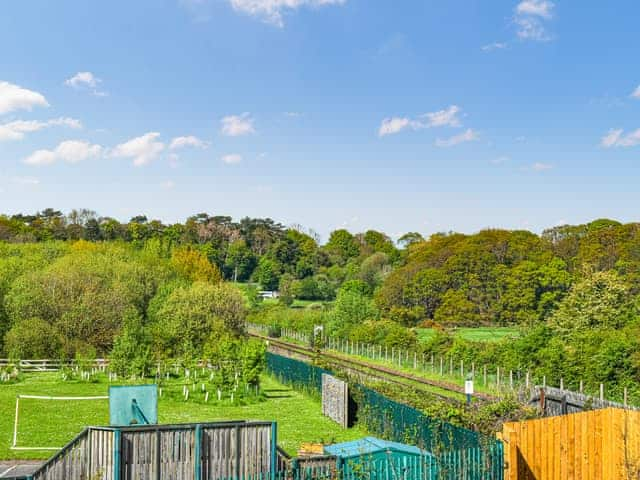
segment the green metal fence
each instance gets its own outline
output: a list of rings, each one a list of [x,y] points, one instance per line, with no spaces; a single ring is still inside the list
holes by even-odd
[[[503,480],[503,443],[493,437],[452,425],[441,420],[430,418],[414,408],[394,401],[362,385],[350,386],[356,393],[356,401],[358,405],[358,421],[374,434],[390,440],[412,444],[431,452],[437,458],[438,470],[438,479]],[[267,352],[267,369],[281,381],[294,387],[321,393],[321,374],[331,372],[303,362]],[[385,477],[375,477],[379,480]]]

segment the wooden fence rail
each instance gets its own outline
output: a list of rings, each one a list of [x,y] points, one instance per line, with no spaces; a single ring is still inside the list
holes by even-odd
[[[507,467],[505,478],[509,480],[542,480],[546,479],[583,480],[638,479],[640,472],[640,412],[611,408],[521,422],[505,423],[501,436],[505,444],[505,460]]]

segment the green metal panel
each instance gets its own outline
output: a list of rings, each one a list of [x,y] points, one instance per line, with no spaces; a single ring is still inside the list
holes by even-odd
[[[151,385],[123,386],[111,386],[109,389],[109,404],[110,424],[114,426],[123,426],[147,424],[157,424],[158,420],[158,413],[157,408],[158,396],[157,385],[153,384]]]
[[[201,453],[202,441],[202,425],[196,425],[195,430],[194,440],[195,444],[194,453],[195,458],[194,465],[194,480],[201,480],[202,474],[202,457]]]
[[[122,467],[121,464],[121,455],[122,439],[120,430],[116,429],[114,432],[113,447],[113,480],[120,480]]]

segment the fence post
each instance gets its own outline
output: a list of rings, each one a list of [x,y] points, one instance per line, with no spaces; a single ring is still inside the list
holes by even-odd
[[[278,466],[277,457],[277,422],[272,422],[271,431],[271,466],[270,464],[271,470],[271,480],[276,480],[277,476],[277,464]]]
[[[579,389],[579,393],[583,393],[583,389],[584,385],[583,384],[583,380],[580,380]]]
[[[487,367],[486,363],[483,367],[483,386],[486,386],[487,384]]]
[[[460,363],[460,374],[461,378],[464,378],[464,360],[461,360]]]
[[[119,428],[114,431],[113,457],[113,480],[120,480],[121,476],[121,432]]]
[[[603,401],[604,399],[604,385],[602,382],[600,385],[600,400]]]
[[[202,437],[202,426],[198,424],[195,428],[194,437],[194,458],[194,480],[201,480],[202,473],[201,469],[202,465],[201,451]]]
[[[497,388],[499,391],[500,387],[500,367],[497,367],[496,378],[496,382]]]
[[[563,390],[564,390],[564,382],[562,376],[560,379],[560,389]]]
[[[440,376],[443,376],[443,359],[441,355],[440,360]]]

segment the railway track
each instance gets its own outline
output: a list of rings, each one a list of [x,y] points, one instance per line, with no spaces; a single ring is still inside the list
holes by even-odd
[[[274,353],[285,353],[302,360],[312,360],[319,356],[329,364],[358,375],[372,379],[391,383],[424,391],[448,401],[461,399],[452,396],[451,394],[464,395],[464,388],[460,386],[447,382],[431,380],[415,375],[341,355],[296,344],[250,332],[248,335],[268,342],[270,351]],[[475,393],[472,397],[483,402],[496,401],[497,397],[482,393]],[[438,389],[444,391],[439,394]]]

